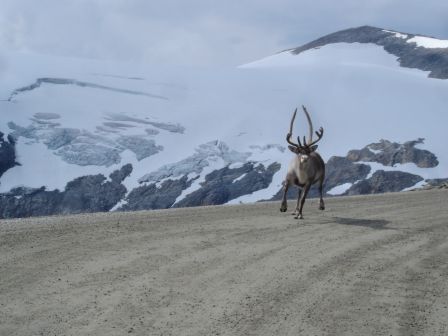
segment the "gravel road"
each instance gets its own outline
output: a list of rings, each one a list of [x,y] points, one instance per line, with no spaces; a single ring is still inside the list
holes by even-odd
[[[260,203],[252,205],[205,207],[146,212],[113,213],[0,221],[0,335],[96,335],[319,335],[448,335],[448,190],[424,191],[326,199],[326,211],[318,211],[318,200],[307,200],[304,211],[305,220],[295,220],[289,213],[279,213],[279,203]]]

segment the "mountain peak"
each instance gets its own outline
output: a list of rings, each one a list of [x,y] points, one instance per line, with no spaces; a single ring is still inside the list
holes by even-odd
[[[296,48],[285,50],[297,55],[308,50],[325,46],[326,45],[338,43],[366,43],[375,44],[384,48],[385,51],[396,56],[399,62],[401,67],[416,68],[425,71],[429,71],[429,77],[443,79],[448,79],[448,40],[442,40],[426,36],[399,32],[366,25],[339,31],[329,34]]]

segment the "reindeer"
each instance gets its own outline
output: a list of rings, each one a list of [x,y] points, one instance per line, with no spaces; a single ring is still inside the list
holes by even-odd
[[[302,107],[309,125],[309,136],[307,141],[303,136],[303,146],[300,140],[300,136],[297,137],[297,144],[290,140],[292,135],[293,125],[297,111],[297,107],[291,120],[289,133],[287,134],[286,139],[289,144],[288,148],[297,155],[291,161],[283,185],[283,196],[280,211],[287,212],[287,191],[291,185],[295,185],[299,187],[296,209],[292,214],[295,215],[295,219],[303,219],[302,211],[305,201],[307,195],[311,186],[319,181],[319,188],[320,198],[319,209],[324,211],[325,207],[323,197],[323,183],[325,176],[325,164],[322,158],[316,151],[317,147],[316,143],[323,137],[323,127],[316,131],[317,139],[313,141],[313,127],[309,113],[303,105]]]

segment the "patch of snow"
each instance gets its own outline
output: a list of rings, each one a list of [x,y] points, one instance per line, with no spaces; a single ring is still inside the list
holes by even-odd
[[[382,150],[376,150],[370,147],[370,146],[366,147],[368,148],[368,150],[375,154],[378,154],[382,152]]]
[[[124,205],[128,203],[127,202],[124,198],[118,202],[114,207],[109,210],[111,211],[115,211]]]
[[[371,168],[370,172],[366,178],[367,179],[371,178],[374,173],[379,170],[390,171],[401,171],[420,176],[424,179],[430,179],[437,178],[439,175],[440,177],[437,167],[431,168],[421,168],[415,165],[414,163],[396,164],[392,167],[383,165],[379,163],[373,162],[360,161],[356,163],[368,164]]]
[[[388,32],[394,34],[394,36],[398,38],[407,39],[408,37],[408,35],[397,32],[396,31],[386,30],[383,29],[383,31]]]
[[[231,182],[234,183],[235,183],[243,179],[247,174],[248,173],[245,173],[240,176],[236,178]]]
[[[409,43],[415,43],[418,47],[431,48],[448,48],[448,40],[442,40],[434,38],[421,36],[416,36],[406,41]]]
[[[334,187],[328,191],[327,192],[328,194],[333,195],[340,195],[347,191],[354,183],[345,183]]]
[[[401,191],[409,191],[411,190],[420,188],[426,185],[428,183],[424,180],[417,182],[416,184],[410,187],[404,189]]]
[[[228,166],[230,170],[231,169],[236,169],[240,168],[244,166],[244,162],[235,162],[233,163]]]
[[[169,180],[173,181],[182,179],[184,177],[181,175],[177,175],[179,176],[168,176],[164,178],[159,181],[156,182],[155,185],[157,189],[161,189],[164,182]],[[151,181],[143,183],[140,185],[146,185],[151,183],[154,181]],[[196,174],[194,173],[190,173],[189,176],[196,176]]]

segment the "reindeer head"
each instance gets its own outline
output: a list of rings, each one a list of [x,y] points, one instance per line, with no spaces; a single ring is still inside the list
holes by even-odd
[[[308,160],[308,156],[317,149],[318,145],[315,144],[322,138],[323,134],[323,129],[321,126],[319,130],[315,132],[318,138],[314,142],[312,138],[313,132],[313,126],[309,115],[305,107],[302,106],[304,112],[306,116],[309,126],[309,135],[308,142],[303,135],[303,146],[300,140],[300,136],[297,137],[297,144],[292,142],[290,139],[292,135],[293,124],[297,113],[297,107],[295,110],[293,116],[291,120],[289,133],[287,135],[286,139],[289,144],[288,148],[294,153],[301,156],[300,157],[301,162],[305,162]]]

